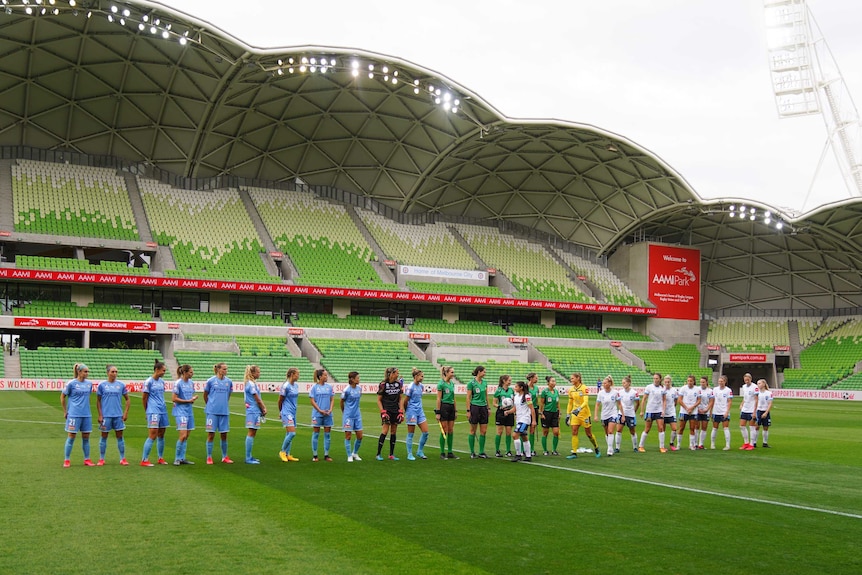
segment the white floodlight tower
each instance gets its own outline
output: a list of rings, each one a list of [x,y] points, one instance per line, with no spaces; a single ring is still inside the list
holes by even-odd
[[[784,118],[815,114],[820,114],[825,122],[828,136],[818,167],[822,164],[827,149],[831,146],[849,192],[851,196],[862,196],[862,126],[859,115],[846,84],[823,36],[804,0],[764,0],[766,15],[770,73],[779,117]]]

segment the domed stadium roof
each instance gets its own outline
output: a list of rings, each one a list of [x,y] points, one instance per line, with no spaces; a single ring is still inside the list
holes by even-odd
[[[148,164],[190,179],[227,175],[256,180],[330,186],[363,196],[407,214],[431,213],[513,224],[565,239],[607,256],[623,242],[651,238],[698,247],[703,251],[704,309],[767,308],[819,309],[862,305],[862,246],[859,242],[859,201],[840,202],[799,217],[750,200],[744,204],[787,224],[781,233],[757,219],[730,217],[729,207],[744,201],[703,201],[682,177],[656,155],[624,137],[592,126],[562,121],[507,118],[473,92],[438,73],[395,57],[347,48],[313,46],[257,49],[203,21],[154,2],[59,1],[38,5],[8,0],[0,15],[0,144],[111,156]]]

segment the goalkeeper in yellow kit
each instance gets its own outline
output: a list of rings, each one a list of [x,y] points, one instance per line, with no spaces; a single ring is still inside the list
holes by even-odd
[[[587,387],[583,384],[580,373],[573,373],[570,378],[571,386],[569,390],[569,396],[566,419],[566,423],[571,426],[572,436],[572,452],[566,459],[576,459],[579,445],[579,440],[578,431],[583,426],[587,436],[593,446],[597,459],[601,454],[591,429],[591,415]]]

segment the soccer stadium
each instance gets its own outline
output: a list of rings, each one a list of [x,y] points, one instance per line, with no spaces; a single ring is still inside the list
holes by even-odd
[[[862,534],[858,419],[862,410],[862,201],[857,196],[800,213],[747,198],[704,199],[657,153],[601,127],[556,120],[507,118],[470,88],[399,56],[317,45],[262,50],[162,3],[145,1],[3,0],[0,9],[0,332],[4,347],[0,392],[0,451],[5,455],[0,573],[144,572],[431,573],[560,573],[574,564],[589,572],[621,568],[641,572],[809,572],[827,565],[838,574],[862,569],[852,541]],[[529,464],[509,465],[506,457],[472,462],[464,404],[466,388],[480,364],[491,395],[502,376],[556,378],[564,406],[572,373],[580,373],[591,394],[608,374],[642,391],[659,371],[680,387],[690,374],[717,387],[721,375],[737,397],[746,372],[765,382],[777,402],[771,450],[741,451],[736,399],[730,424],[733,450],[694,450],[660,454],[654,431],[643,454],[628,446],[606,456],[601,422],[592,423],[602,454],[580,434],[580,458],[543,456],[541,424],[531,437],[536,455]],[[74,445],[71,469],[61,469],[64,413],[58,398],[80,362],[97,384],[113,364],[130,392],[127,458],[137,464],[148,432],[140,393],[156,362],[164,362],[169,383],[183,364],[193,367],[196,393],[221,361],[230,367],[233,466],[204,464],[203,398],[188,450],[195,467],[143,469],[118,466],[113,432],[103,469],[81,467],[81,437]],[[397,367],[406,383],[415,367],[425,372],[423,406],[430,422],[429,461],[405,461],[406,426],[398,426],[397,463],[373,457],[381,425],[375,393],[388,367]],[[315,370],[326,370],[335,394],[332,462],[312,463],[309,392]],[[352,370],[360,373],[366,436],[361,459],[345,459],[338,399]],[[453,434],[458,461],[439,461],[436,393],[442,366],[453,366],[457,412]],[[261,466],[242,465],[245,418],[243,371],[258,365],[261,399],[270,411],[253,441]],[[295,463],[278,460],[285,432],[275,405],[291,367],[300,369]],[[178,434],[172,420],[166,435],[170,461]],[[570,427],[560,427],[560,451],[569,454]],[[494,414],[486,438],[493,453]]]

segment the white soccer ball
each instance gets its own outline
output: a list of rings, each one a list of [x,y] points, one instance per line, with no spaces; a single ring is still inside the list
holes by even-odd
[[[502,408],[505,409],[509,409],[513,406],[513,402],[512,398],[508,397],[503,397],[501,403]]]

